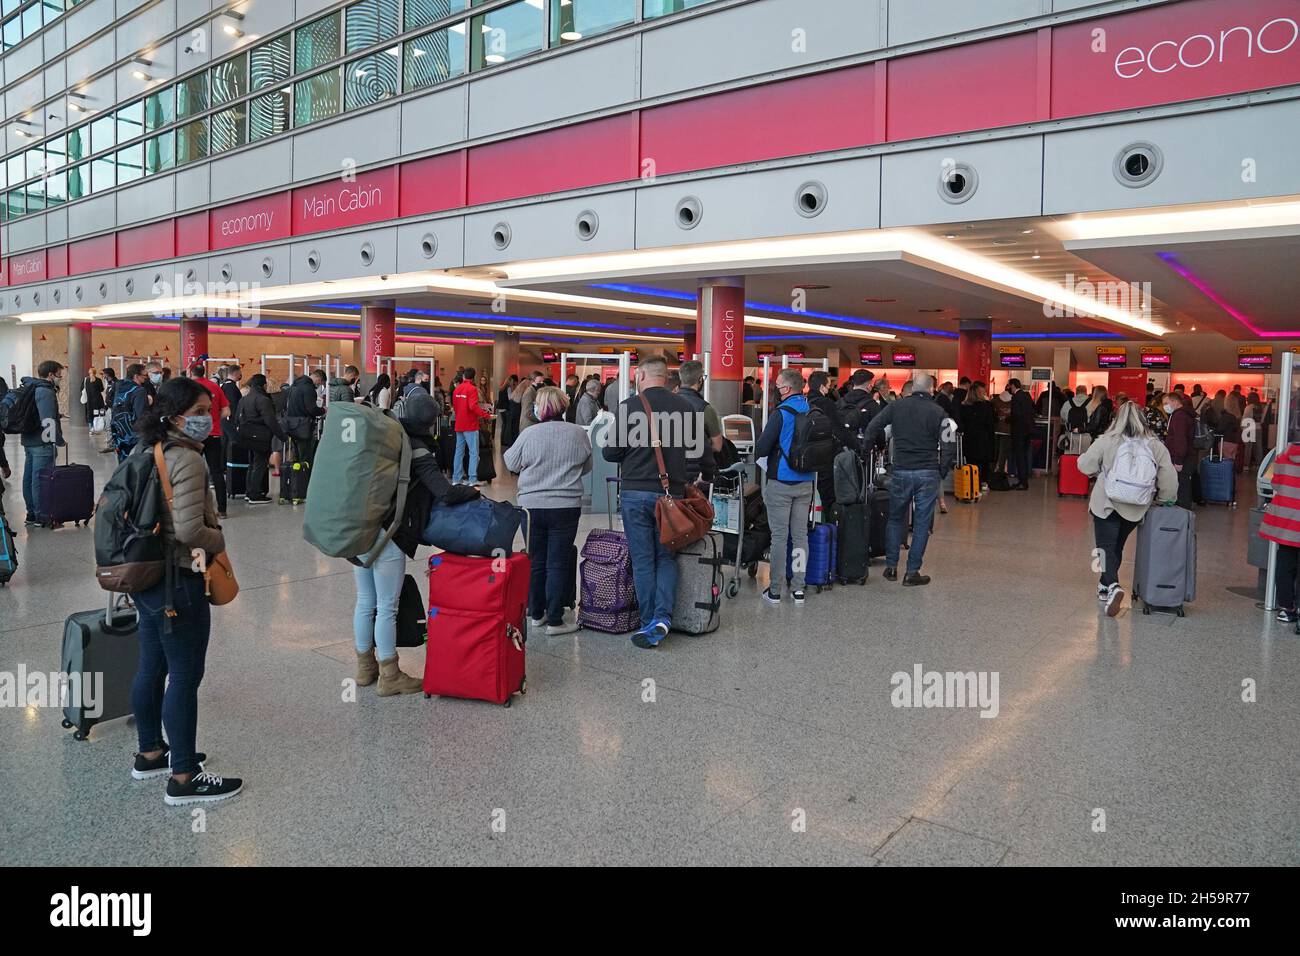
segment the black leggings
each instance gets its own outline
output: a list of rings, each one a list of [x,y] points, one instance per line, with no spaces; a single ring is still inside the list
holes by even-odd
[[[1300,568],[1300,548],[1279,544],[1277,554],[1275,597],[1278,608],[1292,610],[1296,609],[1297,573]]]
[[[225,513],[227,509],[227,498],[226,475],[223,447],[224,441],[223,437],[210,437],[205,440],[203,451],[211,481],[215,491],[218,513]]]
[[[1095,540],[1097,548],[1102,551],[1102,564],[1099,582],[1106,587],[1118,583],[1118,573],[1122,560],[1124,547],[1129,536],[1139,523],[1126,520],[1119,513],[1113,511],[1110,516],[1102,519],[1093,514]]]

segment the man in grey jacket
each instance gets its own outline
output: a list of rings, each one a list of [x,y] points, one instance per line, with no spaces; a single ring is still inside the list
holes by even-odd
[[[354,402],[357,396],[356,385],[359,378],[359,369],[353,365],[348,365],[343,368],[341,377],[330,380],[328,397],[329,403],[340,402]]]
[[[37,420],[36,427],[21,434],[21,441],[25,454],[25,465],[23,479],[23,496],[27,512],[25,522],[26,526],[49,525],[40,500],[39,473],[56,465],[57,448],[65,445],[61,430],[58,403],[58,389],[65,368],[57,361],[47,360],[38,365],[36,377],[22,377],[21,386],[33,389]]]

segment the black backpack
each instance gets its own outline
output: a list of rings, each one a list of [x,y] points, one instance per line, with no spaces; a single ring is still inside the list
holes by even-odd
[[[123,383],[119,381],[114,390],[114,396],[111,406],[112,412],[110,425],[114,446],[119,449],[128,448],[136,443],[135,415],[133,403],[131,399],[136,390],[144,387],[133,382],[130,387],[123,388]]]
[[[165,570],[165,554],[161,525],[164,506],[161,482],[151,450],[141,450],[126,457],[118,466],[104,488],[95,511],[94,537],[97,581],[104,590],[133,594],[148,589],[161,580]]]
[[[0,402],[0,425],[5,433],[19,435],[36,433],[42,429],[36,402],[36,387],[25,385],[9,391]]]
[[[787,460],[794,470],[802,472],[816,472],[832,466],[837,447],[832,426],[828,417],[818,408],[812,406],[807,413],[799,413],[787,408],[780,409],[794,416],[794,428]]]

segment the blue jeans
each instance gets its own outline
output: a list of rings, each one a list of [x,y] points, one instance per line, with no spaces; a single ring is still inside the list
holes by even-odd
[[[395,542],[390,541],[370,568],[354,567],[354,580],[356,588],[356,601],[354,613],[354,632],[356,651],[363,654],[375,647],[378,660],[389,660],[397,655],[396,640],[396,622],[401,590],[404,582],[407,558]]]
[[[465,476],[461,469],[462,455],[462,449],[468,449],[468,481],[473,482],[477,481],[477,474],[479,458],[479,431],[456,432],[456,444],[453,462],[453,482],[460,482]]]
[[[211,611],[201,575],[177,570],[171,599],[177,616],[171,619],[171,633],[165,632],[166,579],[153,587],[134,596],[139,616],[139,664],[132,688],[132,708],[136,719],[140,752],[154,751],[164,747],[163,728],[171,748],[172,774],[191,774],[200,771],[196,759],[197,693],[204,674],[206,653],[210,635]]]
[[[642,629],[657,621],[670,624],[677,583],[677,567],[674,553],[661,544],[655,519],[655,504],[662,492],[640,491],[623,491],[620,495],[620,510],[628,543]]]
[[[53,444],[41,444],[31,446],[24,445],[25,463],[22,484],[23,495],[28,519],[45,520],[45,516],[40,499],[39,473],[55,466],[57,450]]]
[[[890,487],[890,513],[886,537],[886,567],[896,568],[907,522],[909,505],[916,502],[912,518],[912,537],[906,571],[912,573],[920,571],[933,521],[933,516],[941,486],[939,470],[894,470]]]
[[[581,511],[580,507],[568,508],[542,508],[529,510],[528,550],[531,564],[529,599],[529,617],[535,620],[544,618],[549,625],[563,624],[564,611],[569,601],[574,597],[576,568],[574,547]]]

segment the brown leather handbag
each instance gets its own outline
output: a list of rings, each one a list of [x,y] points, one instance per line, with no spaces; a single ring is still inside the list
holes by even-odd
[[[687,483],[685,496],[680,499],[672,498],[665,462],[656,431],[651,408],[644,394],[638,394],[647,416],[647,429],[656,457],[663,494],[656,502],[655,511],[660,543],[674,552],[703,538],[711,529],[714,518],[714,512],[710,502],[694,484]]]
[[[232,565],[227,553],[223,550],[206,563],[203,574],[205,579],[205,594],[213,606],[221,606],[231,603],[239,592],[239,586],[234,574]],[[163,455],[163,442],[154,445],[154,456],[168,510],[172,512],[173,490]]]

